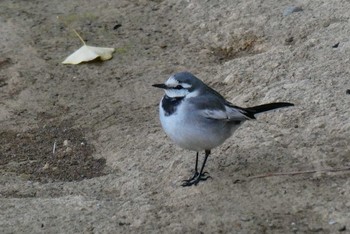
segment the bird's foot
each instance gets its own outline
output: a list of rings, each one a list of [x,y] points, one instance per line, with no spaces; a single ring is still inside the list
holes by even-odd
[[[191,185],[196,185],[201,181],[205,181],[210,178],[212,177],[208,175],[207,176],[208,172],[204,172],[201,174],[197,173],[199,172],[194,172],[196,173],[189,179],[188,180],[184,180],[182,186],[184,187],[193,186]]]

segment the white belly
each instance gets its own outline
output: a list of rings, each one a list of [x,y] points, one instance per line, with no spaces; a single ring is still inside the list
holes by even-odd
[[[198,115],[198,113],[188,113],[181,104],[176,111],[176,112],[169,116],[166,116],[163,110],[160,105],[160,120],[163,128],[166,133],[176,144],[182,148],[190,150],[197,151],[210,150],[222,144],[227,138],[231,136],[235,129],[239,128],[239,125],[235,126],[229,124],[223,121],[221,122],[217,122]]]

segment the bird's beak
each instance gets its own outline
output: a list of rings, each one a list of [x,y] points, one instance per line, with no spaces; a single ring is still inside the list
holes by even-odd
[[[166,89],[169,87],[164,84],[154,84],[151,86],[159,88]]]

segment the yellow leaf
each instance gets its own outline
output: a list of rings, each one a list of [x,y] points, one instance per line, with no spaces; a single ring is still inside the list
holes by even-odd
[[[65,59],[62,63],[65,64],[78,64],[82,62],[85,62],[93,60],[97,58],[99,58],[104,61],[104,60],[108,60],[112,58],[112,53],[116,50],[113,48],[96,47],[85,45],[83,45],[83,46]]]
[[[103,61],[108,60],[112,58],[112,53],[116,50],[113,48],[95,47],[86,45],[85,41],[83,39],[75,29],[72,29],[77,36],[81,41],[84,45],[76,51],[65,59],[62,63],[65,64],[78,64],[82,62],[86,62],[99,58]]]

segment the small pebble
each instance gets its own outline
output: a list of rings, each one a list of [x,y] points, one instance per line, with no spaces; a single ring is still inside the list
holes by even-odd
[[[47,162],[42,169],[45,170],[47,170],[49,168],[49,164]]]
[[[293,13],[302,11],[304,10],[300,7],[294,6],[288,6],[288,7],[284,9],[283,14],[284,18],[285,17]]]
[[[329,223],[329,225],[333,225],[337,223],[335,220],[330,220]]]
[[[327,27],[330,26],[330,21],[325,22],[323,23],[323,27]]]
[[[69,153],[73,150],[72,149],[71,147],[67,147],[65,150],[65,153]]]
[[[63,144],[64,146],[68,146],[69,142],[68,140],[64,140]]]
[[[117,23],[113,28],[113,30],[116,30],[122,26],[121,24]]]
[[[240,219],[241,221],[246,222],[250,221],[251,219],[248,217],[242,216]]]
[[[290,43],[293,42],[294,38],[292,37],[290,37],[286,39],[285,40],[286,43]]]

